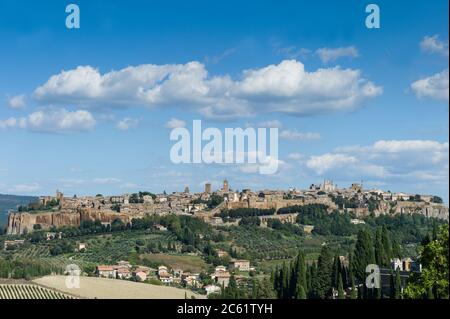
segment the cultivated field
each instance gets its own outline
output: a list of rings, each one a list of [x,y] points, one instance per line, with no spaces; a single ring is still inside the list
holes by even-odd
[[[73,297],[65,294],[35,285],[31,284],[0,284],[0,299],[73,299]]]
[[[173,269],[181,269],[186,272],[191,272],[198,273],[207,269],[208,266],[203,260],[200,256],[181,255],[161,254],[143,254],[139,257],[150,266],[154,266],[165,265]]]
[[[40,285],[84,298],[111,299],[184,299],[186,294],[189,299],[192,295],[197,299],[205,298],[205,296],[199,295],[187,290],[171,287],[159,286],[143,283],[139,283],[123,280],[99,278],[95,277],[80,277],[80,288],[67,288],[65,284],[66,280],[66,276],[48,276],[36,279],[33,281]]]

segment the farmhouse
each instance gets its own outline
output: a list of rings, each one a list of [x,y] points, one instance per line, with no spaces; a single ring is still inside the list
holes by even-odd
[[[100,265],[96,267],[96,270],[97,276],[105,278],[116,278],[117,274],[116,269],[112,266],[102,265]]]
[[[199,278],[199,275],[197,274],[184,273],[182,276],[182,281],[188,286],[196,286],[198,282]]]
[[[222,250],[218,250],[217,253],[218,257],[221,258],[228,256],[228,253],[226,251]]]
[[[147,278],[147,274],[145,272],[141,271],[140,271],[135,274],[135,276],[137,281],[140,282],[144,282]]]
[[[231,270],[235,269],[241,271],[249,271],[250,269],[250,261],[246,260],[240,260],[232,259],[229,266],[230,270]]]
[[[160,276],[164,274],[168,274],[168,268],[166,266],[162,265],[158,267],[158,276]]]
[[[221,290],[221,288],[219,286],[215,285],[208,285],[204,287],[204,288],[206,292],[208,297],[211,294],[219,294]]]
[[[214,278],[217,284],[221,286],[228,287],[231,275],[227,272],[223,273],[221,273],[214,276]]]
[[[159,274],[159,279],[162,283],[167,284],[171,284],[173,281],[173,276],[166,272],[167,273],[163,273]]]
[[[128,279],[132,277],[131,271],[128,268],[124,267],[119,267],[116,272],[117,274],[117,278],[120,279]]]

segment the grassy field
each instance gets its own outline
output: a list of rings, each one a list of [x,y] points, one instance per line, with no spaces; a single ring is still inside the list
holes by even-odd
[[[198,273],[207,269],[208,266],[203,260],[200,256],[182,255],[160,254],[144,254],[139,256],[143,263],[155,267],[158,265],[165,265],[173,269],[182,269],[183,271],[187,271],[195,273]]]
[[[80,277],[80,284],[79,288],[67,288],[65,283],[66,281],[66,276],[48,276],[36,279],[33,281],[40,285],[66,293],[84,298],[111,299],[178,299],[191,298],[192,295],[197,299],[202,299],[206,296],[195,294],[188,290],[164,286],[158,286],[145,283],[138,283],[124,280],[89,277]]]

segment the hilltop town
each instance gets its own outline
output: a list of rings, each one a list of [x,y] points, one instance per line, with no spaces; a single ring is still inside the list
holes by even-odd
[[[58,190],[54,196],[42,196],[36,201],[10,212],[5,235],[0,236],[3,249],[0,253],[0,277],[9,278],[42,277],[36,283],[45,283],[45,287],[71,294],[61,283],[62,279],[56,275],[68,274],[67,266],[79,267],[89,287],[86,291],[86,297],[111,297],[104,285],[144,284],[151,296],[159,295],[157,286],[170,286],[172,295],[180,297],[186,292],[199,298],[206,296],[226,298],[232,296],[254,294],[263,298],[289,298],[282,284],[285,273],[294,273],[295,266],[301,264],[311,282],[302,282],[302,291],[291,291],[296,297],[321,298],[353,298],[356,292],[364,294],[360,285],[355,288],[353,275],[359,283],[363,281],[364,267],[361,274],[353,273],[351,256],[363,248],[371,250],[381,268],[382,294],[388,296],[394,290],[403,289],[411,274],[422,272],[418,246],[436,233],[440,225],[448,225],[449,210],[440,197],[431,195],[398,193],[374,189],[365,189],[361,183],[355,183],[346,188],[340,188],[328,180],[304,190],[233,190],[226,179],[219,190],[213,190],[211,183],[206,183],[203,192],[194,193],[187,187],[181,192],[155,194],[146,192],[109,196],[98,194],[94,196],[68,197]],[[324,295],[319,296],[314,281],[314,272],[319,271],[317,261],[319,255],[337,263],[333,271],[343,278],[343,283],[334,282]],[[393,271],[397,272],[396,287],[392,286]],[[368,240],[366,244],[360,246],[361,240]]]
[[[79,226],[84,220],[92,221],[99,220],[103,225],[111,224],[114,220],[119,219],[125,223],[130,223],[132,219],[141,218],[148,215],[157,215],[164,216],[170,214],[194,216],[214,225],[221,225],[225,221],[218,215],[222,210],[247,209],[275,210],[270,216],[259,216],[264,225],[268,219],[278,219],[283,222],[294,222],[297,214],[277,214],[279,210],[287,207],[317,204],[325,205],[329,212],[336,211],[352,213],[358,218],[370,215],[420,214],[424,216],[448,220],[449,215],[448,208],[439,196],[399,193],[394,193],[377,189],[364,189],[361,183],[355,183],[347,188],[337,188],[332,181],[326,180],[321,184],[317,185],[313,184],[306,190],[291,189],[287,190],[266,190],[254,191],[247,189],[240,191],[233,191],[226,179],[221,189],[213,191],[210,183],[206,183],[203,193],[191,193],[188,186],[181,192],[155,194],[144,192],[114,196],[105,196],[101,195],[80,197],[65,197],[62,192],[57,191],[55,196],[41,196],[37,202],[10,212],[8,217],[7,234],[16,235],[32,232],[38,224],[39,229],[48,229],[52,227]]]

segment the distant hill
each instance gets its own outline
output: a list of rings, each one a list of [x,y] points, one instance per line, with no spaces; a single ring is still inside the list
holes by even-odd
[[[16,209],[18,205],[26,205],[30,203],[38,200],[38,197],[27,196],[23,196],[7,195],[0,194],[0,227],[1,227],[7,223],[7,216],[8,210],[15,209]]]

